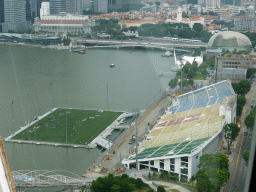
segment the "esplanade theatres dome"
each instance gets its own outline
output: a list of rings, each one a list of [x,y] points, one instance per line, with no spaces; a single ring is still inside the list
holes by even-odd
[[[252,48],[252,44],[249,38],[246,36],[238,32],[230,31],[223,31],[216,34],[211,37],[208,43],[208,47],[211,48],[217,48],[233,50],[235,49],[238,50],[251,50]]]

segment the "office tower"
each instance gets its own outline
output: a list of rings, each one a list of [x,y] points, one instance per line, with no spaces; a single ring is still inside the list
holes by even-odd
[[[61,13],[62,12],[66,12],[66,0],[50,0],[50,14],[53,15],[57,15]]]
[[[0,32],[2,32],[2,25],[4,22],[4,0],[0,0]]]
[[[92,5],[91,0],[82,0],[83,2],[83,10],[88,11],[92,9]]]
[[[78,14],[82,14],[83,12],[83,1],[81,0],[66,0],[66,11],[67,13]]]
[[[220,0],[206,0],[206,8],[210,8],[208,7],[213,8],[220,8],[221,7],[220,2]]]
[[[26,19],[26,0],[4,0],[4,17],[5,21],[3,25],[3,32],[7,32],[10,30],[16,32],[20,30],[26,30],[28,27]]]
[[[31,5],[30,0],[26,0],[26,20],[29,22],[31,22],[32,18],[31,17]]]
[[[50,14],[50,3],[48,2],[42,2],[40,12],[40,18],[41,20],[43,16],[49,16]]]
[[[122,8],[122,2],[124,1],[120,0],[108,0],[108,10],[109,12],[113,11],[117,11]]]
[[[100,13],[107,13],[108,11],[108,0],[94,0],[94,11]]]

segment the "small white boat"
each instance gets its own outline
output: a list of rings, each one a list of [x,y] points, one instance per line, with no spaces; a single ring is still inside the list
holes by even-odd
[[[115,64],[111,64],[110,67],[115,67]]]
[[[164,57],[168,57],[172,56],[172,53],[170,51],[166,51],[166,52],[167,53],[160,55]]]

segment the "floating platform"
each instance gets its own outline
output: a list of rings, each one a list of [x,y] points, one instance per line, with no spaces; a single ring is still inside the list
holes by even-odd
[[[58,108],[54,108],[54,109],[41,116],[36,120],[21,128],[17,131],[6,138],[5,141],[41,145],[63,146],[66,147],[76,147],[93,148],[98,145],[106,149],[106,142],[110,142],[105,138],[110,134],[114,127],[118,125],[122,120],[121,115],[125,112],[120,112],[97,110],[72,109]]]

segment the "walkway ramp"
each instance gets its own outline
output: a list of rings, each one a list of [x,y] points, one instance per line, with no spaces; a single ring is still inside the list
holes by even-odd
[[[95,138],[93,142],[91,143],[96,144],[105,149],[109,149],[113,144],[110,140],[108,140],[105,138],[101,136],[97,136],[99,137]]]

